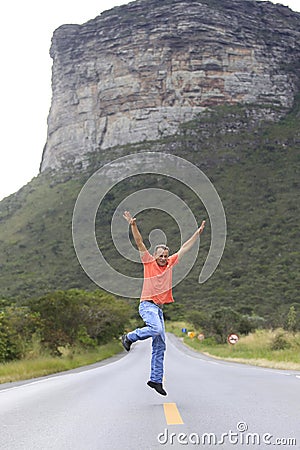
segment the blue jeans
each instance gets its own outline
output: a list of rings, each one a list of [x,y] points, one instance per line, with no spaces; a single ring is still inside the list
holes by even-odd
[[[144,340],[152,337],[152,348],[151,369],[150,380],[162,384],[164,368],[164,354],[166,349],[164,319],[162,309],[153,303],[141,300],[139,308],[139,313],[146,325],[145,327],[137,329],[127,334],[130,341],[135,342],[138,340]]]

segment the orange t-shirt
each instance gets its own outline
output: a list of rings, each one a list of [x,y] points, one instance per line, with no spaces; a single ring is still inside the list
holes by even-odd
[[[146,300],[153,300],[157,304],[162,304],[174,302],[172,294],[172,267],[178,263],[178,254],[176,253],[168,258],[166,266],[159,266],[153,256],[152,257],[148,251],[143,254],[141,259],[144,267],[144,279],[141,297],[141,301]]]

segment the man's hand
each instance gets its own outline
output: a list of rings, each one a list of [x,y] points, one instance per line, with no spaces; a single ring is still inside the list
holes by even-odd
[[[144,244],[143,241],[142,237],[140,233],[136,224],[136,218],[133,218],[130,213],[129,211],[125,211],[123,215],[123,216],[128,223],[132,226],[131,230],[136,244],[138,248],[138,249],[142,254],[147,251],[147,249]]]
[[[203,220],[200,227],[199,227],[191,237],[191,238],[186,241],[181,247],[178,252],[178,255],[179,259],[188,251],[189,251],[192,246],[194,245],[197,240],[199,236],[203,231],[205,226],[205,220]]]
[[[204,220],[203,220],[199,229],[198,230],[198,234],[201,234],[203,231],[204,230],[206,221]]]
[[[136,222],[136,218],[132,218],[132,217],[129,211],[125,211],[123,215],[123,216],[127,222],[131,225],[132,225]]]

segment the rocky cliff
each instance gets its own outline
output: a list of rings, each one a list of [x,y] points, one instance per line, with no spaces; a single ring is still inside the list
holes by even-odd
[[[281,111],[291,107],[295,94],[299,89],[300,71],[300,15],[283,6],[270,3],[250,0],[139,0],[129,4],[111,9],[83,25],[63,25],[54,32],[50,54],[53,60],[52,88],[53,92],[51,108],[48,119],[48,134],[41,165],[41,171],[48,169],[61,169],[67,166],[81,166],[90,152],[101,151],[110,147],[153,139],[176,132],[179,123],[189,120],[210,106],[227,103],[256,103],[266,116],[270,110],[267,105],[277,105]]]

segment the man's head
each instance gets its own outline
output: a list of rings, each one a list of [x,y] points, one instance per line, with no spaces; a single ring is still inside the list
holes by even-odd
[[[166,266],[168,261],[169,253],[169,249],[166,245],[162,244],[158,244],[160,245],[156,245],[154,252],[154,255],[153,255],[156,261],[159,266]]]

